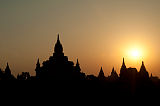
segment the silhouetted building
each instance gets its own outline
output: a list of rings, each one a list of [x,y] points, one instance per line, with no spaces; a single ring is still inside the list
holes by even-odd
[[[7,65],[5,71],[6,76],[11,76],[11,71],[9,66],[7,62]]]
[[[151,72],[151,74],[150,79],[154,85],[158,86],[160,81],[160,80],[157,76],[153,76]]]
[[[123,61],[120,72],[120,80],[125,81],[129,82],[127,81],[131,82],[129,81],[136,81],[138,77],[137,78],[138,72],[136,68],[133,68],[129,67],[131,68],[126,68],[125,61],[124,63],[124,59],[123,57]]]
[[[142,60],[142,65],[139,72],[138,72],[136,68],[126,68],[124,60],[124,57],[123,60],[122,66],[120,72],[120,80],[123,82],[127,82],[130,86],[131,84],[132,88],[135,88],[137,84],[140,85],[144,85],[142,84],[147,85],[151,84],[150,80],[149,82],[149,75],[146,69],[143,61]]]
[[[127,70],[124,59],[123,57],[123,61],[120,71],[120,79],[123,80],[127,78]]]
[[[30,76],[29,72],[22,72],[22,74],[20,76],[18,73],[17,80],[30,80],[31,76]]]
[[[41,66],[40,61],[38,58],[36,65],[35,72],[36,72],[36,76],[30,76],[30,72],[21,72],[23,73],[17,75],[17,81],[18,80],[37,80],[74,80],[78,81],[79,80],[91,81],[95,82],[91,84],[87,83],[87,86],[91,86],[91,88],[97,87],[104,88],[105,91],[110,91],[107,94],[124,96],[124,95],[128,96],[129,95],[142,95],[155,94],[159,91],[160,85],[160,80],[158,77],[151,75],[149,78],[149,74],[147,71],[143,61],[139,72],[138,72],[136,68],[127,68],[123,57],[122,67],[121,65],[121,67],[119,77],[113,66],[110,76],[106,77],[105,77],[103,69],[101,68],[99,73],[98,76],[92,75],[86,75],[85,73],[81,72],[81,69],[78,58],[75,66],[73,62],[68,60],[68,57],[64,55],[63,48],[58,35],[56,45],[55,43],[54,51],[53,55],[49,57],[49,59],[43,62]],[[11,71],[8,62],[7,65],[4,71],[0,69],[0,80],[14,80],[16,79],[11,73]]]
[[[79,74],[81,70],[78,59],[77,58],[77,62],[75,68],[75,72],[76,70]]]
[[[117,81],[119,78],[117,73],[114,69],[114,66],[113,68],[110,76],[108,77],[110,81]]]
[[[39,79],[40,79],[41,68],[40,63],[38,58],[37,62],[35,72],[36,70],[36,78]]]
[[[101,67],[98,77],[99,80],[105,80],[106,78],[103,71],[102,67]]]
[[[85,76],[86,78],[85,73],[82,73],[81,70],[80,65],[78,60],[77,58],[77,62],[75,67],[74,68],[73,75],[74,73],[74,79],[81,80],[85,80]]]
[[[4,73],[3,72],[1,68],[0,71],[0,80],[4,79],[3,78]]]
[[[127,80],[132,81],[136,81],[137,79],[138,72],[136,68],[131,68],[131,67],[127,69],[127,77],[128,75]]]
[[[81,71],[78,60],[77,59],[77,63],[75,67],[74,64],[72,61],[68,61],[68,57],[66,56],[64,56],[63,49],[62,45],[59,38],[59,34],[57,40],[57,41],[55,45],[54,50],[53,56],[50,56],[49,60],[43,62],[43,64],[41,68],[40,66],[39,59],[36,66],[36,77],[41,79],[42,80],[74,80],[78,79],[80,80],[82,76],[86,75],[85,74],[80,72]]]
[[[146,69],[143,61],[142,60],[142,64],[139,72],[139,79],[142,80],[148,80],[149,78],[149,74]]]
[[[92,75],[87,75],[86,78],[86,80],[98,81],[98,78],[96,76]]]
[[[0,79],[3,80],[15,80],[15,78],[11,73],[11,72],[8,62],[7,65],[5,69],[5,71],[0,70]]]

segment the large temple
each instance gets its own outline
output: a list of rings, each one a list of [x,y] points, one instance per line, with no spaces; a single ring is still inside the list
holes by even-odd
[[[147,81],[149,79],[149,75],[146,69],[143,60],[142,63],[139,73],[136,68],[130,68],[132,67],[128,68],[126,67],[125,62],[123,57],[123,61],[120,71],[120,79],[122,80],[131,81],[135,80],[142,81],[142,80]]]
[[[78,60],[77,58],[77,63],[75,67],[74,64],[72,61],[69,61],[67,56],[64,56],[63,47],[60,41],[59,34],[58,35],[57,41],[54,48],[54,52],[52,56],[50,56],[50,58],[48,60],[44,61],[42,66],[40,66],[40,64],[39,59],[38,59],[35,71],[36,71],[36,78],[42,80],[76,80],[85,79],[85,74],[80,72],[81,71]]]

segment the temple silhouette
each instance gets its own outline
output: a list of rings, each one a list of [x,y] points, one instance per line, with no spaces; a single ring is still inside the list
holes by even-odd
[[[77,64],[76,62],[75,66],[73,62],[68,60],[68,57],[64,55],[63,48],[63,47],[60,41],[60,37],[58,33],[57,39],[57,43],[56,41],[54,48],[54,52],[53,55],[49,57],[49,59],[43,62],[41,67],[40,61],[38,58],[36,66],[35,69],[36,76],[31,76],[29,72],[22,72],[22,73],[17,75],[17,78],[14,77],[11,73],[11,72],[8,62],[5,71],[2,71],[0,68],[0,79],[3,80],[11,80],[15,79],[20,80],[90,80],[109,81],[115,81],[119,80],[124,81],[136,81],[136,80],[144,82],[149,80],[150,79],[158,79],[158,77],[154,77],[151,72],[151,76],[149,76],[149,74],[146,69],[143,61],[139,72],[136,70],[138,69],[129,67],[129,68],[126,67],[124,57],[123,60],[122,65],[120,70],[120,74],[118,75],[116,71],[116,69],[115,71],[113,66],[113,68],[110,76],[106,77],[103,71],[102,66],[98,75],[99,76],[91,75],[87,75],[81,71],[80,65],[78,59],[77,60]]]
[[[113,66],[113,68],[109,76],[105,76],[105,74],[102,67],[100,69],[98,76],[92,75],[87,75],[81,71],[81,69],[78,58],[76,64],[75,64],[71,61],[69,61],[67,56],[65,56],[63,51],[63,47],[60,41],[60,37],[58,33],[57,41],[55,44],[54,51],[53,55],[49,57],[49,59],[45,61],[41,64],[39,59],[38,58],[37,63],[35,66],[35,71],[36,75],[35,76],[31,76],[29,72],[23,72],[15,77],[12,74],[8,62],[5,70],[4,72],[1,68],[0,71],[0,80],[13,80],[17,81],[22,80],[28,81],[29,80],[33,81],[42,80],[56,81],[61,80],[65,81],[63,80],[82,81],[80,80],[87,81],[92,81],[96,82],[92,85],[99,83],[105,88],[107,88],[114,92],[118,89],[122,92],[128,94],[139,94],[139,92],[143,92],[145,93],[148,91],[156,91],[159,87],[160,89],[160,81],[158,77],[152,75],[152,72],[150,76],[148,72],[146,69],[144,62],[142,60],[142,66],[141,64],[140,70],[131,67],[127,68],[125,64],[125,59],[123,58],[122,64],[119,76]]]
[[[1,68],[0,71],[0,80],[16,80],[16,79],[11,73],[11,72],[8,62],[7,65],[5,69],[5,70],[4,72]]]
[[[40,66],[39,59],[38,59],[35,71],[36,71],[36,79],[47,80],[79,80],[84,79],[85,75],[84,73],[81,73],[81,69],[79,65],[78,59],[77,58],[77,62],[75,66],[74,67],[74,63],[71,61],[69,61],[67,56],[64,56],[63,49],[62,45],[59,38],[59,34],[57,40],[57,41],[55,45],[54,50],[53,56],[50,56],[49,60],[44,61],[42,66]]]

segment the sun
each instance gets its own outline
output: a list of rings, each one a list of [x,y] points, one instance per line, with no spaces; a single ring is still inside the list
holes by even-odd
[[[135,58],[139,57],[140,54],[138,50],[133,50],[132,52],[131,50],[131,55]]]
[[[137,43],[139,42],[135,43],[129,44],[131,43],[124,45],[124,48],[122,48],[123,52],[122,50],[123,55],[121,55],[129,61],[129,64],[131,64],[131,66],[137,66],[135,65],[139,66],[139,63],[140,65],[142,61],[146,61],[149,57],[150,51],[148,49],[149,46],[144,45],[143,43]]]
[[[137,49],[133,49],[131,50],[130,50],[129,54],[132,59],[136,59],[136,60],[141,58],[142,57],[142,53],[141,50]]]

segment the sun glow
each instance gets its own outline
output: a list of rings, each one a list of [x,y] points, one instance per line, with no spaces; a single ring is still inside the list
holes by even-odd
[[[131,50],[131,55],[135,58],[136,58],[140,56],[140,52],[137,50],[133,50],[132,52]]]
[[[131,58],[137,60],[142,59],[142,51],[139,49],[131,49],[129,52],[130,59]]]

